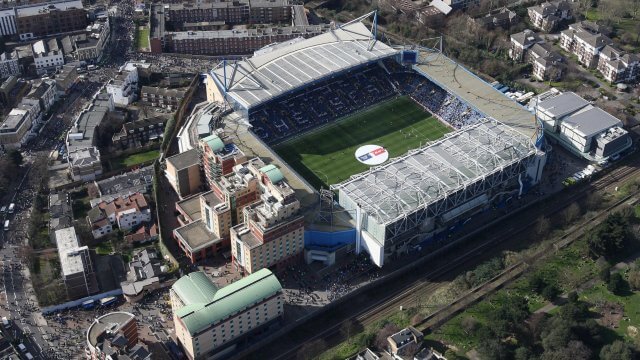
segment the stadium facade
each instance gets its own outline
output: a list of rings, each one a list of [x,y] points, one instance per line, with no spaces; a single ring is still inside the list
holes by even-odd
[[[362,109],[352,103],[362,101],[369,105],[396,95],[408,95],[416,102],[455,130],[441,138],[330,187],[338,194],[339,204],[351,216],[356,252],[366,251],[376,265],[382,266],[388,257],[417,248],[428,242],[440,239],[450,229],[460,225],[476,213],[507,197],[519,195],[540,181],[545,161],[541,124],[532,113],[435,49],[417,48],[395,48],[376,40],[374,34],[361,21],[354,21],[313,38],[274,45],[245,60],[232,63],[223,62],[207,74],[207,95],[209,100],[228,103],[266,144],[273,144]],[[302,103],[314,102],[315,98],[304,99],[305,94],[313,95],[319,89],[329,89],[356,81],[365,83],[336,94],[345,94],[331,98],[330,108],[346,110],[337,116],[333,109],[316,108],[306,112],[298,109],[296,99],[303,98]],[[281,118],[285,113],[292,118],[286,122]],[[351,103],[341,103],[346,96]]]

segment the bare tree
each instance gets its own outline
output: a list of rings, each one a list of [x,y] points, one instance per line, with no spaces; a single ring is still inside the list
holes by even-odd
[[[579,205],[575,202],[574,202],[566,209],[565,209],[563,213],[565,222],[568,224],[572,222],[577,219],[577,218],[581,213],[581,209]]]
[[[542,217],[539,217],[536,223],[536,231],[538,235],[542,236],[546,236],[549,232],[551,228],[551,222],[549,218],[544,216],[540,216]]]
[[[320,339],[315,340],[304,344],[298,351],[296,357],[297,360],[310,360],[312,359],[321,353],[326,349],[326,344],[324,340]]]
[[[375,342],[375,346],[380,350],[384,350],[388,347],[388,343],[387,338],[400,330],[398,326],[392,323],[388,323],[380,330],[376,336]]]
[[[340,333],[345,337],[346,337],[348,343],[351,343],[351,338],[356,329],[356,324],[354,320],[352,319],[348,319],[348,320],[342,323],[340,327]]]

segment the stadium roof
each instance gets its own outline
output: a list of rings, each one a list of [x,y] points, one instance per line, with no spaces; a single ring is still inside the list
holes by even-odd
[[[444,89],[475,108],[486,116],[497,120],[513,128],[533,140],[539,136],[537,122],[534,115],[515,101],[494,88],[462,66],[452,60],[441,53],[431,53],[424,51],[421,55],[421,63],[415,68]]]
[[[436,202],[457,191],[485,177],[525,158],[535,153],[536,149],[532,142],[509,127],[494,120],[483,121],[449,134],[437,141],[421,148],[409,151],[407,155],[394,159],[386,164],[355,176],[344,182],[331,187],[340,191],[340,196],[347,196],[380,224],[389,224],[419,209]]]
[[[227,94],[242,107],[249,109],[306,84],[317,81],[329,75],[396,54],[396,50],[379,41],[373,41],[373,35],[362,22],[356,22],[314,37],[273,49],[237,63],[219,67],[210,72],[220,88],[227,84]]]

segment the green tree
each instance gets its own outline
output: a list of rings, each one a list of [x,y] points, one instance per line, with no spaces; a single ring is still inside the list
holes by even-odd
[[[494,360],[506,360],[512,358],[511,354],[507,346],[501,341],[497,339],[491,339],[486,341],[481,342],[477,350],[480,355],[481,355],[481,359]]]
[[[609,215],[605,221],[598,226],[596,228],[591,234],[588,239],[589,251],[596,256],[603,256],[606,258],[610,259],[621,252],[631,239],[631,235],[629,231],[628,221],[621,213],[617,212],[616,213]]]
[[[514,360],[527,360],[531,359],[533,354],[532,354],[531,350],[526,347],[522,346],[515,350],[514,356]]]
[[[23,163],[23,157],[20,151],[16,149],[13,149],[8,152],[8,155],[12,162],[15,166],[21,166]]]
[[[636,270],[629,271],[628,281],[631,288],[631,289],[636,290],[640,290],[640,270]]]
[[[606,345],[601,349],[600,354],[600,360],[633,360],[635,357],[635,353],[630,345],[620,340],[615,340],[612,344]]]
[[[607,284],[607,289],[613,293],[614,294],[620,294],[624,289],[626,284],[621,274],[617,273],[613,273],[615,274],[612,274],[608,283]]]
[[[551,301],[555,300],[560,293],[560,290],[554,285],[548,285],[543,289],[541,294],[546,300]]]

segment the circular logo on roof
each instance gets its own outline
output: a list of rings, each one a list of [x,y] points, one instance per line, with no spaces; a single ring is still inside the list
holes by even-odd
[[[356,150],[355,155],[356,159],[360,162],[367,165],[372,166],[381,164],[388,160],[389,154],[385,148],[381,146],[377,145],[363,145]]]

